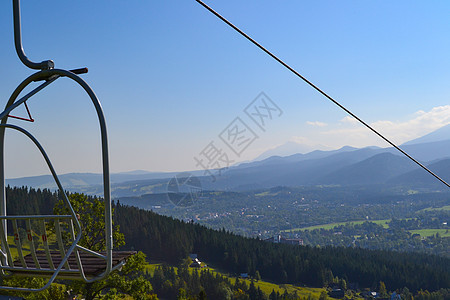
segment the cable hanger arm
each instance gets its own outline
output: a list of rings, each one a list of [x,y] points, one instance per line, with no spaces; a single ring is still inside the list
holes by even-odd
[[[33,62],[29,60],[25,53],[22,45],[21,30],[20,4],[20,0],[13,0],[13,6],[14,32],[15,48],[18,55],[23,64],[29,68],[34,69],[41,70],[50,69],[54,68],[54,61],[50,60],[43,61],[39,63]]]

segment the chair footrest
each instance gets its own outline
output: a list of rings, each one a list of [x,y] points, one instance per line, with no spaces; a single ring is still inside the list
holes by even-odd
[[[31,254],[29,254],[24,257],[26,266],[22,266],[21,262],[18,260],[14,261],[14,265],[17,269],[8,270],[17,275],[22,275],[30,273],[30,275],[37,274],[44,276],[51,276],[55,270],[51,269],[45,251],[36,251],[36,255],[40,266],[40,268],[36,268],[35,263]],[[96,276],[102,273],[106,268],[106,260],[83,251],[79,251],[81,263],[85,276]],[[113,267],[127,260],[132,255],[136,254],[136,251],[112,251],[112,267]],[[63,275],[77,274],[80,272],[75,254],[73,253],[69,256],[68,263],[70,268],[68,270],[65,266],[61,269],[60,274]],[[60,251],[50,251],[50,255],[56,269],[59,264],[60,264],[62,259]],[[104,251],[99,254],[105,255]],[[26,267],[26,269],[22,268]]]

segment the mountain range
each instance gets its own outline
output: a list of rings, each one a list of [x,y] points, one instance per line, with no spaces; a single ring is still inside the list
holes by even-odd
[[[347,186],[354,185],[368,185],[381,184],[411,186],[413,182],[415,186],[435,188],[441,186],[446,187],[409,159],[393,148],[381,148],[371,147],[359,149],[345,147],[338,150],[330,151],[316,151],[302,155],[298,154],[286,157],[272,157],[265,160],[241,165],[237,168],[231,169],[214,182],[202,181],[203,188],[210,189],[241,190],[263,188],[278,186],[333,185]],[[450,170],[439,166],[446,164],[450,159],[446,154],[450,148],[450,140],[410,145],[405,145],[403,149],[445,179],[450,179]],[[425,181],[419,179],[412,181],[414,174],[421,174],[420,178],[429,178]]]
[[[331,148],[321,145],[307,145],[300,143],[292,141],[288,141],[288,142],[268,150],[264,152],[253,160],[257,161],[262,160],[274,156],[287,156],[299,153],[305,154],[317,150],[332,150]]]
[[[402,154],[397,149],[376,147],[356,148],[346,146],[336,150],[316,150],[305,154],[299,153],[287,156],[271,156],[262,160],[257,160],[233,166],[217,175],[214,180],[211,176],[204,176],[205,172],[201,170],[188,172],[198,178],[203,189],[210,190],[248,190],[281,186],[335,185],[339,186],[372,185],[400,186],[416,189],[442,189],[447,187],[415,163]],[[445,180],[450,182],[450,124],[427,135],[403,144],[402,149]],[[169,173],[138,171],[112,174],[111,179],[112,193],[113,197],[134,196],[151,193],[160,193],[167,192],[167,184],[177,173]],[[61,174],[60,179],[66,190],[101,195],[102,191],[102,178],[101,174],[83,173]],[[7,184],[15,186],[31,186],[37,188],[47,188],[54,189],[55,185],[50,175],[32,177],[8,179]]]

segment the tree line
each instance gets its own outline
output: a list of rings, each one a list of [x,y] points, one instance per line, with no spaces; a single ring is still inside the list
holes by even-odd
[[[178,264],[191,253],[198,253],[199,258],[220,269],[231,274],[248,273],[253,276],[258,272],[263,279],[278,283],[288,283],[320,287],[326,286],[330,273],[345,280],[349,284],[357,282],[361,288],[375,286],[382,280],[388,290],[407,288],[414,293],[421,290],[436,291],[450,286],[450,259],[431,255],[378,250],[369,250],[358,248],[296,246],[266,242],[255,238],[246,238],[232,233],[226,230],[213,230],[192,222],[188,223],[170,217],[162,216],[150,211],[122,205],[118,202],[114,208],[114,219],[125,238],[125,245],[120,248],[124,250],[138,250],[144,252],[149,259],[161,260],[173,265]],[[60,195],[47,190],[37,190],[24,188],[7,188],[8,214],[35,213],[43,214],[52,212]],[[90,202],[96,198],[87,197]]]
[[[142,251],[151,258],[177,264],[190,253],[196,253],[201,258],[214,266],[232,274],[247,273],[254,275],[258,270],[262,278],[278,283],[289,283],[320,287],[326,284],[326,275],[328,271],[350,283],[357,283],[361,286],[369,287],[383,280],[389,290],[407,287],[414,292],[420,289],[433,291],[450,286],[450,259],[431,255],[378,250],[370,250],[358,248],[296,246],[266,242],[258,239],[239,236],[225,230],[213,230],[192,222],[188,223],[149,211],[122,205],[118,202],[115,208],[115,219],[125,236],[126,245]]]

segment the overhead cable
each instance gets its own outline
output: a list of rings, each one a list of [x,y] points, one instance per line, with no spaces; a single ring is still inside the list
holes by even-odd
[[[438,180],[445,185],[450,188],[450,184],[448,183],[433,172],[394,143],[380,133],[364,121],[318,87],[291,67],[286,63],[264,47],[248,35],[233,24],[210,7],[200,0],[194,0],[196,1],[205,8],[236,31],[271,57],[290,71],[309,85],[336,105],[358,121],[390,145],[396,149],[419,166],[433,176]]]

